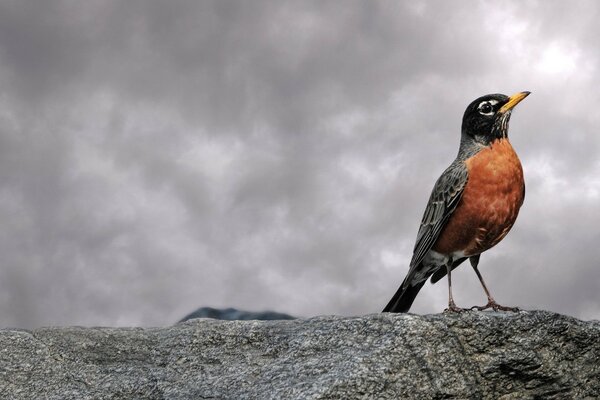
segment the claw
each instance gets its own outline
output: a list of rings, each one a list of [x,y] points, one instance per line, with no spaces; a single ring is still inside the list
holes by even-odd
[[[464,312],[470,310],[468,309],[457,307],[453,300],[451,300],[448,305],[448,308],[443,311],[446,312],[452,312],[459,313]]]
[[[450,306],[444,310],[444,312],[448,312],[461,313],[467,311],[469,311],[469,309],[462,308],[454,306]]]
[[[517,307],[510,307],[504,306],[497,304],[495,301],[491,300],[485,305],[483,306],[475,306],[471,307],[471,310],[483,311],[484,310],[491,308],[495,311],[504,311],[517,312],[521,310]]]

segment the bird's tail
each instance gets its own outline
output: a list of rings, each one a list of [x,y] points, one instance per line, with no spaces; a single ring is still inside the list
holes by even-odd
[[[447,275],[447,268],[439,268],[431,277],[431,283],[434,284],[436,283],[445,276]],[[451,271],[452,271],[468,258],[462,258],[457,260],[456,260],[452,263],[451,267]],[[475,256],[477,261],[474,261],[477,263],[479,259],[479,256]]]
[[[408,312],[416,297],[426,281],[426,279],[413,285],[410,284],[406,285],[405,284],[407,277],[384,309],[383,312],[400,313],[404,313]]]

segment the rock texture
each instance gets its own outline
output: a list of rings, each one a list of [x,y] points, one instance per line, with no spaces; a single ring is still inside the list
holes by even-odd
[[[13,399],[373,399],[419,398],[424,399],[480,398],[487,399],[531,399],[600,398],[600,322],[585,322],[552,313],[535,311],[515,313],[466,312],[461,314],[420,316],[379,314],[353,318],[327,317],[285,321],[221,321],[209,319],[193,320],[166,328],[45,328],[32,331],[0,330],[0,392],[2,398]]]
[[[189,314],[180,321],[178,322],[183,322],[191,319],[200,318],[208,318],[224,320],[289,320],[296,318],[288,314],[280,313],[272,311],[268,311],[256,312],[240,310],[234,308],[218,309],[210,307],[202,307]]]

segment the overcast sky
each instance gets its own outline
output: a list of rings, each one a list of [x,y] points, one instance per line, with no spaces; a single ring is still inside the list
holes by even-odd
[[[381,311],[406,274],[422,213],[435,180],[457,154],[463,110],[475,98],[490,93],[533,92],[513,112],[509,135],[524,165],[528,193],[516,225],[504,241],[481,257],[480,270],[500,304],[560,312],[585,319],[600,319],[600,46],[600,4],[594,1],[563,2],[335,1],[12,1],[1,1],[0,7],[0,325],[27,328],[49,325],[168,325],[201,306],[271,309],[299,316],[328,314],[355,315]],[[455,299],[460,307],[486,303],[485,296],[471,268],[466,264],[453,275]],[[447,281],[425,287],[411,310],[418,313],[440,312],[447,306]]]

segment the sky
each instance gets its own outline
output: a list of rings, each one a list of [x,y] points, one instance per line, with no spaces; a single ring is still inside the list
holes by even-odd
[[[475,98],[490,93],[533,92],[512,113],[509,136],[523,163],[527,192],[517,223],[504,241],[481,256],[480,270],[497,301],[505,305],[548,310],[585,319],[600,319],[600,122],[599,2],[531,1],[251,1],[9,1],[0,4],[0,326],[26,328],[54,325],[115,326],[165,326],[202,306],[279,311],[298,316],[357,315],[380,312],[406,275],[421,217],[435,180],[457,155],[463,109]],[[471,268],[465,263],[453,275],[454,298],[459,306],[483,305],[487,300]],[[425,285],[411,311],[420,314],[441,312],[447,305],[447,281]]]

